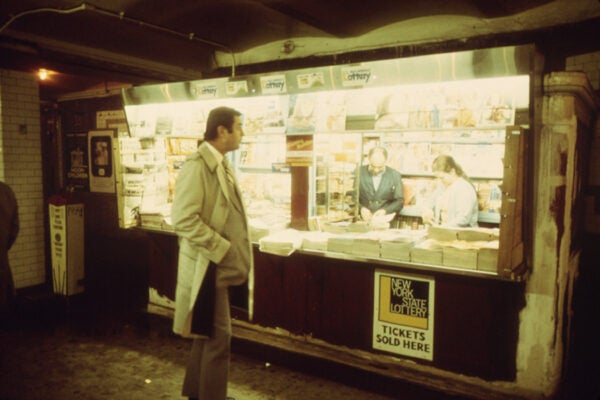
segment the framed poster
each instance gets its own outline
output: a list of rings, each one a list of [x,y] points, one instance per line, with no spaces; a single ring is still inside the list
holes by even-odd
[[[90,131],[88,135],[89,167],[90,192],[115,193],[115,183],[113,145],[113,138],[115,134],[115,130],[109,130],[102,130]]]
[[[433,361],[434,347],[434,329],[435,279],[428,277],[398,273],[382,270],[375,270],[373,327],[372,348],[396,354]]]
[[[74,191],[87,191],[89,188],[89,178],[88,169],[89,165],[88,160],[88,153],[87,132],[82,133],[65,133],[65,147],[66,181],[67,187]]]

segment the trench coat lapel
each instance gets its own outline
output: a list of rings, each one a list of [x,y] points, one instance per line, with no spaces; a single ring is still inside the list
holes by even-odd
[[[198,150],[200,154],[205,161],[207,165],[211,171],[216,174],[220,189],[229,203],[231,201],[229,192],[228,187],[226,173],[222,163],[220,163],[212,152],[208,147],[209,146],[207,143],[203,143]]]

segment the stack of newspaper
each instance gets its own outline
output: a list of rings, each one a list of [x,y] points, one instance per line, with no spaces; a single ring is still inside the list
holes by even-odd
[[[287,229],[262,237],[259,241],[259,248],[261,252],[284,256],[289,256],[297,249],[301,247],[302,243],[302,235],[299,231],[292,229]]]

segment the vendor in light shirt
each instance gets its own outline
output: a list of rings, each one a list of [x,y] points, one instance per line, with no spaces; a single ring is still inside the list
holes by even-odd
[[[470,181],[460,165],[451,157],[447,155],[440,155],[434,161],[432,165],[433,174],[438,178],[441,184],[422,211],[422,218],[424,223],[434,225],[438,225],[454,227],[473,227],[477,226],[478,216],[478,205],[477,194],[473,185]]]

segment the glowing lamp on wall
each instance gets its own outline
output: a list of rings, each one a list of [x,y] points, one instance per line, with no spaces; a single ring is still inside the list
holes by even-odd
[[[49,72],[47,69],[41,68],[40,68],[37,73],[38,77],[41,81],[43,81],[47,80],[49,76]]]

